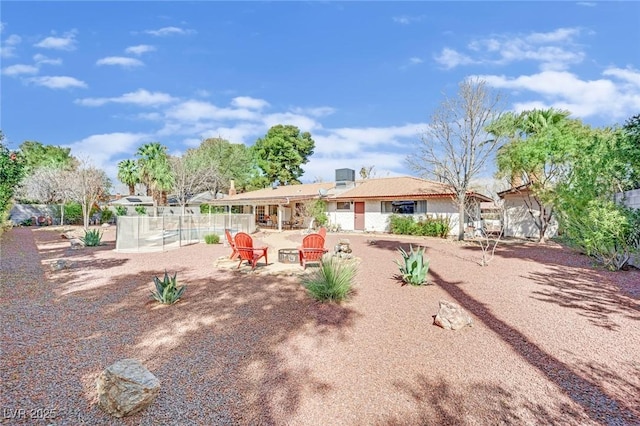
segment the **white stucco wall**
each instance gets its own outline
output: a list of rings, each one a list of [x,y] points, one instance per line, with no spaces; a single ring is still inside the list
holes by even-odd
[[[522,196],[507,196],[505,199],[504,235],[508,237],[527,238],[539,238],[539,232],[524,200]],[[552,216],[550,223],[545,234],[547,238],[553,237],[557,234],[558,226],[556,219]],[[539,215],[539,211],[535,210],[534,214]]]
[[[616,202],[620,202],[624,205],[628,207],[636,209],[640,209],[640,189],[636,189],[616,194],[615,197]]]
[[[389,218],[393,213],[381,213],[381,200],[373,200],[369,201],[365,201],[365,231],[372,232],[389,232]],[[421,217],[430,216],[445,215],[450,216],[452,235],[457,234],[457,229],[458,217],[457,208],[450,200],[428,200],[427,205],[427,214],[423,213],[412,215],[417,219]],[[354,207],[352,203],[349,210],[337,210],[335,201],[327,204],[327,211],[330,225],[340,225],[341,229],[347,231],[353,231],[355,228]]]

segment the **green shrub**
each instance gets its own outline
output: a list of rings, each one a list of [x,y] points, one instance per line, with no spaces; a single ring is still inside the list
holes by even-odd
[[[340,259],[329,254],[325,254],[321,260],[320,267],[308,275],[302,278],[303,285],[314,298],[321,301],[340,301],[346,299],[352,291],[352,282],[355,276],[357,270],[356,265],[352,262],[343,261]]]
[[[413,216],[393,215],[389,217],[390,225],[390,229],[393,234],[405,235],[428,236],[444,238],[448,236],[451,227],[448,217],[424,218],[420,218],[418,222],[415,221]]]
[[[115,206],[115,211],[117,216],[123,216],[127,214],[127,209],[125,206],[117,205],[119,206]]]
[[[225,207],[223,206],[212,206],[208,204],[201,204],[200,207],[200,213],[202,214],[215,213],[225,213]]]
[[[66,222],[70,224],[78,224],[82,222],[83,215],[82,211],[82,207],[79,203],[73,202],[64,204],[64,217]]]
[[[80,238],[84,245],[88,247],[99,246],[101,242],[102,234],[99,230],[95,229],[93,230],[89,230],[85,231],[85,235]]]
[[[390,229],[393,234],[406,235],[417,235],[417,228],[413,216],[409,216],[391,215],[389,221],[390,219]]]
[[[170,305],[175,303],[180,299],[186,288],[186,286],[177,287],[177,273],[170,277],[165,269],[164,277],[162,281],[156,276],[153,279],[155,286],[155,291],[152,291],[152,298],[160,303]]]
[[[217,234],[208,234],[203,236],[206,243],[207,244],[218,244],[220,241],[220,236]]]
[[[147,212],[147,210],[145,206],[137,206],[136,205],[135,210],[139,215],[145,215]]]
[[[25,219],[22,221],[20,223],[21,226],[32,226],[33,224],[33,219],[31,218],[27,218],[29,219]]]
[[[628,263],[633,253],[637,253],[640,249],[640,213],[614,203],[610,201],[592,200],[579,215],[575,211],[567,220],[565,226],[566,234],[573,243],[608,269],[617,270],[624,268]]]
[[[417,286],[425,283],[429,267],[429,260],[424,260],[424,246],[415,251],[411,245],[409,254],[401,247],[398,248],[403,258],[403,262],[395,261],[395,262],[399,267],[401,276],[403,281],[409,284]]]
[[[108,208],[109,207],[105,207],[101,210],[100,215],[101,224],[102,223],[108,223],[113,217],[113,211]]]

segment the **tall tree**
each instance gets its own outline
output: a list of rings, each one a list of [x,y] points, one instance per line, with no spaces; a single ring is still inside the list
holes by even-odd
[[[213,194],[217,193],[215,188],[219,185],[220,179],[219,173],[216,169],[211,167],[209,162],[195,151],[191,150],[181,157],[170,157],[169,161],[174,179],[173,192],[179,203],[184,214],[186,204],[190,198],[198,193],[210,190]]]
[[[108,196],[111,183],[104,171],[95,167],[86,159],[81,159],[78,167],[74,170],[69,172],[69,185],[68,190],[70,199],[77,202],[81,205],[82,209],[85,230],[88,229],[91,212],[94,206],[97,206],[97,202],[104,199]]]
[[[122,183],[128,186],[129,195],[135,195],[135,185],[141,182],[137,163],[135,160],[127,159],[119,162],[118,165],[118,173],[117,177]]]
[[[40,167],[59,168],[73,168],[77,161],[70,153],[71,149],[50,145],[45,145],[36,141],[24,141],[19,147],[21,154],[24,159],[27,174]]]
[[[252,189],[251,183],[252,173],[255,167],[251,151],[243,144],[232,143],[222,138],[221,137],[204,139],[199,147],[188,152],[198,158],[198,162],[209,168],[211,172],[215,172],[217,179],[210,181],[213,185],[210,189],[213,193],[222,192],[228,192],[231,180],[234,180],[235,186],[238,191],[244,191]]]
[[[629,177],[630,183],[629,188],[624,189],[640,188],[640,114],[636,114],[628,119],[623,127],[624,133],[627,139],[624,150],[627,161],[627,165],[629,172]]]
[[[166,204],[166,191],[172,190],[173,182],[173,178],[167,154],[167,148],[158,142],[146,143],[137,149],[137,155],[139,156],[138,163],[140,178],[147,188],[147,195],[153,196],[154,201],[159,205]]]
[[[465,210],[465,203],[471,187],[471,182],[483,172],[487,162],[492,156],[498,144],[498,138],[490,138],[485,129],[490,123],[499,117],[502,112],[502,97],[500,93],[492,93],[486,86],[484,81],[477,79],[468,79],[460,82],[457,96],[453,98],[446,97],[431,118],[429,129],[422,136],[418,144],[417,154],[411,155],[407,158],[410,167],[420,174],[450,185],[453,191],[458,211],[458,240],[464,240]]]
[[[572,156],[576,151],[576,147],[584,129],[583,125],[578,121],[569,119],[570,112],[555,109],[539,110],[534,109],[517,114],[509,112],[491,124],[487,129],[497,138],[504,138],[508,141],[497,152],[498,176],[510,178],[514,182],[528,186],[531,194],[524,199],[531,217],[539,233],[538,242],[545,242],[549,225],[553,216],[556,203],[554,199],[556,185],[567,177]]]
[[[301,133],[298,127],[291,125],[277,125],[270,128],[265,137],[258,139],[252,149],[257,165],[269,184],[277,182],[282,185],[296,184],[300,183],[299,179],[304,172],[301,166],[307,163],[315,148],[315,143],[309,132]]]

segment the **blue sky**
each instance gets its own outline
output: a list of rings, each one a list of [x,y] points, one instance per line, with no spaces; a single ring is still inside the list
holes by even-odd
[[[570,110],[574,116],[596,126],[620,124],[640,110],[640,2],[146,2],[57,2],[3,1],[0,7],[1,35],[1,127],[11,148],[26,140],[71,147],[73,155],[87,157],[114,177],[118,160],[133,157],[138,145],[159,140],[175,155],[199,144],[202,138],[217,136],[251,145],[274,124],[293,124],[311,133],[316,143],[315,153],[305,168],[303,181],[332,180],[335,168],[373,166],[378,176],[408,174],[405,157],[416,151],[416,144],[444,94],[455,95],[459,81],[476,75],[507,96],[509,110],[554,106]]]

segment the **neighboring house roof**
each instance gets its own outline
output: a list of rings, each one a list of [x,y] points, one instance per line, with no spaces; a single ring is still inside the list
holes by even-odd
[[[127,196],[119,199],[110,201],[108,204],[113,205],[127,205],[131,206],[144,205],[148,205],[153,206],[153,197],[149,196]]]
[[[530,190],[531,183],[527,183],[525,184],[513,187],[503,191],[497,193],[497,195],[501,198],[505,197],[503,196],[529,192]]]
[[[449,185],[439,182],[412,177],[404,177],[394,177],[362,180],[357,182],[355,187],[338,194],[333,198],[337,200],[370,199],[409,200],[436,198],[451,198],[455,193]],[[483,201],[490,201],[490,198],[470,191],[467,195],[475,197]]]
[[[250,203],[261,204],[287,204],[291,201],[314,199],[323,196],[328,195],[330,190],[336,185],[332,182],[291,185],[284,185],[273,188],[267,188],[234,195],[228,195],[221,199],[210,200],[210,204],[222,204],[226,205],[235,203],[242,204]]]

